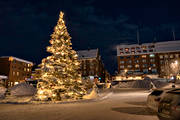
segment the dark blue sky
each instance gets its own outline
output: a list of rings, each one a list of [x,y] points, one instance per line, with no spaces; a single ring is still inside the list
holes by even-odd
[[[65,19],[68,30],[72,38],[73,49],[80,50],[90,48],[99,48],[101,54],[106,67],[111,74],[117,69],[116,52],[115,46],[122,43],[136,43],[136,31],[139,26],[140,30],[140,42],[152,42],[155,36],[158,41],[163,41],[172,40],[172,36],[171,32],[173,27],[176,32],[176,38],[180,39],[180,3],[174,0],[173,1],[169,0],[133,0],[88,0],[40,0],[0,0],[0,38],[1,39],[0,46],[0,56],[14,56],[35,62],[36,64],[40,63],[42,58],[47,56],[46,47],[49,43],[50,37],[56,24],[60,10],[65,11]]]

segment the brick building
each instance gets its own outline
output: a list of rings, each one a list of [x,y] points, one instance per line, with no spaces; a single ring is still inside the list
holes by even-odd
[[[105,83],[105,70],[104,65],[102,61],[101,57],[99,53],[99,50],[97,49],[91,49],[89,50],[82,50],[78,51],[77,50],[78,58],[81,64],[81,68],[80,68],[82,75],[82,77],[87,78],[85,77],[90,77],[90,76],[94,78],[95,77],[99,77],[103,83],[104,81]]]
[[[7,79],[5,85],[7,87],[9,87],[19,83],[20,82],[25,80],[31,76],[31,71],[33,64],[34,63],[25,60],[14,57],[4,56],[6,57],[0,57],[0,75],[7,76]]]
[[[118,68],[118,72],[119,74],[128,72],[131,74],[135,73],[152,74],[157,74],[161,75],[163,70],[164,71],[165,71],[163,67],[166,63],[167,61],[178,60],[180,57],[180,41],[168,41],[164,42],[148,43],[141,44],[137,44],[125,45],[127,44],[117,46],[117,50]]]

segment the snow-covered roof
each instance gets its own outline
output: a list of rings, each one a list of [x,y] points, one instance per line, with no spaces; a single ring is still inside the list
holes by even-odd
[[[167,41],[163,42],[149,43],[145,43],[138,45],[140,44],[134,44],[126,45],[128,44],[118,45],[117,48],[117,56],[133,55],[144,54],[159,53],[173,52],[177,52],[179,51],[180,53],[180,40],[176,40],[178,41]]]
[[[12,58],[10,59],[22,62],[29,64],[33,64],[34,63],[26,60],[24,60],[16,57],[10,56],[4,56],[0,57],[1,58]]]
[[[81,50],[77,51],[78,57],[80,59],[84,59],[87,58],[85,59],[90,58],[96,58],[98,55],[98,49],[92,49],[88,50]]]
[[[8,77],[3,75],[0,75],[0,79],[8,79]]]

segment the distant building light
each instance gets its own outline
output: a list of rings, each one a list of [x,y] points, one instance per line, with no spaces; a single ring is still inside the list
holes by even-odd
[[[155,55],[154,54],[150,54],[150,57],[155,57]]]

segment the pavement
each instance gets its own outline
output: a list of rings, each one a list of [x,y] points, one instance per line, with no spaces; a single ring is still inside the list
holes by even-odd
[[[149,91],[142,89],[112,89],[110,94],[102,99],[99,99],[95,101],[80,102],[76,103],[60,104],[0,104],[0,120],[158,120],[156,113],[146,107],[146,102],[147,96],[149,93]]]

